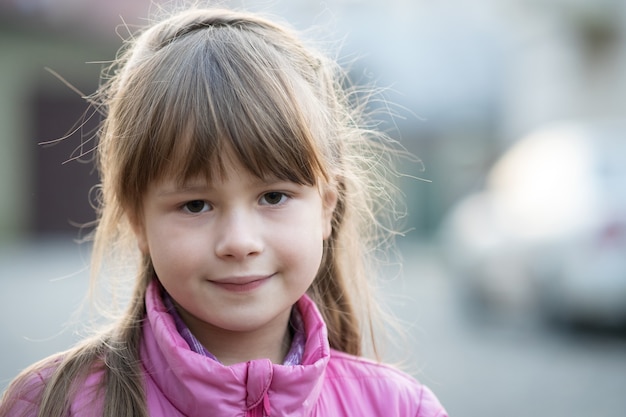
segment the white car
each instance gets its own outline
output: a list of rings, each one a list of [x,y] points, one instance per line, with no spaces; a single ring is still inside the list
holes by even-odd
[[[465,198],[452,208],[442,225],[441,236],[448,265],[474,306],[487,307],[496,312],[540,312],[563,321],[598,326],[626,326],[626,124],[606,122],[593,124],[563,123],[544,128],[519,141],[499,159],[490,171],[483,189]]]

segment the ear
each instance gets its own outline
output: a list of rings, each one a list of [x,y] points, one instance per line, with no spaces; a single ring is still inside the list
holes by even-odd
[[[129,217],[129,221],[137,242],[138,247],[141,253],[145,255],[149,254],[149,248],[146,234],[143,219],[141,216],[134,215]]]
[[[329,238],[332,232],[332,225],[333,215],[337,204],[338,198],[338,194],[337,190],[333,187],[326,187],[322,192],[322,205],[323,203],[322,211],[323,239],[325,240]]]

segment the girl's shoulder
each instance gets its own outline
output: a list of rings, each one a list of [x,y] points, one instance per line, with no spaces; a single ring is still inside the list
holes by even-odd
[[[55,355],[30,366],[19,374],[10,384],[3,395],[0,404],[0,417],[11,416],[36,416],[45,390],[52,376],[62,360],[62,357]]]
[[[393,366],[337,351],[331,349],[331,355],[326,372],[327,386],[334,392],[345,398],[351,398],[349,407],[358,409],[363,408],[373,410],[379,410],[378,414],[367,414],[370,415],[432,417],[446,417],[447,413],[432,391],[409,374]]]
[[[331,367],[338,375],[344,374],[357,375],[361,377],[384,378],[400,379],[402,381],[412,385],[419,384],[416,379],[398,368],[388,364],[372,360],[361,356],[357,356],[343,352],[331,349],[331,357],[330,361]]]
[[[86,377],[80,381],[75,380],[69,381],[63,375],[66,353],[60,353],[41,360],[23,371],[11,382],[0,400],[0,417],[10,416],[21,417],[37,416],[41,405],[52,384],[57,384],[55,392],[63,394],[63,400],[71,401],[70,415],[81,415],[75,413],[76,410],[92,408],[97,401],[97,389],[101,380],[102,372],[96,371],[87,373]],[[58,401],[59,398],[47,400]]]

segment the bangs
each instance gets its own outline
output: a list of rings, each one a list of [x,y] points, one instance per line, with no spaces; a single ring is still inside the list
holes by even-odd
[[[329,176],[323,167],[327,165],[323,159],[326,153],[319,145],[326,142],[311,126],[319,126],[320,115],[315,114],[313,89],[276,48],[255,36],[236,28],[210,27],[187,34],[157,52],[148,65],[154,65],[154,59],[158,59],[157,71],[151,84],[157,95],[146,102],[155,104],[144,109],[150,116],[148,137],[138,141],[144,143],[135,153],[135,166],[141,171],[140,175],[130,175],[125,178],[141,178],[137,191],[144,191],[150,182],[168,177],[183,183],[194,177],[203,176],[209,181],[216,175],[223,176],[228,162],[234,157],[251,173],[259,178],[272,177],[301,184],[314,185],[321,179],[327,181]]]

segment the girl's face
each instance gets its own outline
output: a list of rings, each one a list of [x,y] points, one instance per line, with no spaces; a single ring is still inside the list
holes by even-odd
[[[330,235],[332,214],[336,201],[336,193],[328,191],[321,195],[319,188],[270,178],[262,180],[251,174],[239,163],[229,163],[224,176],[210,183],[203,179],[190,181],[182,186],[168,179],[152,184],[148,189],[143,200],[142,221],[135,227],[140,250],[150,256],[159,280],[181,309],[181,315],[197,338],[206,345],[217,334],[266,334],[274,332],[281,341],[286,333],[291,307],[306,291],[314,279],[320,266],[324,240]]]

